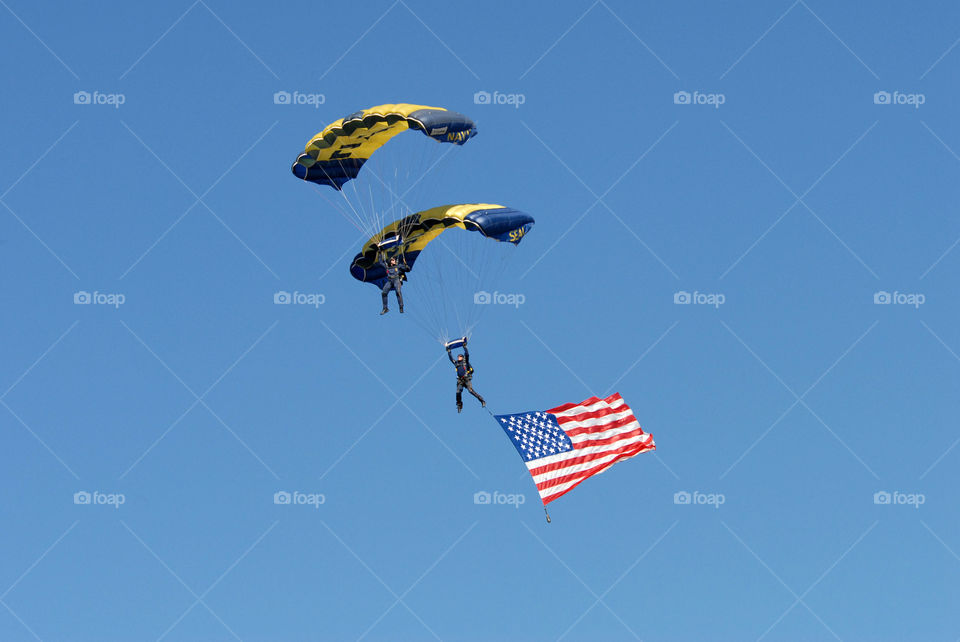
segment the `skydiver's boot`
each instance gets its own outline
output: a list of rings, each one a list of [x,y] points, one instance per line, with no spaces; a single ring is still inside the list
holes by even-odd
[[[481,406],[485,408],[486,406],[485,400],[481,397],[480,398]]]
[[[387,307],[383,307],[382,311],[381,309],[380,315],[383,315],[389,312],[388,308]]]
[[[388,308],[388,303],[387,294],[384,292],[382,292],[382,308],[381,315],[385,314],[389,311]]]
[[[458,413],[461,413],[463,408],[462,403],[458,403],[457,405],[457,409]]]

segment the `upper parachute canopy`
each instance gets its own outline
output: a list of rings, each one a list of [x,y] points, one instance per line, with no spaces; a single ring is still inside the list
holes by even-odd
[[[477,232],[494,241],[518,244],[535,223],[534,218],[528,214],[508,207],[492,204],[461,204],[440,206],[412,214],[387,226],[366,242],[351,264],[350,271],[354,278],[382,287],[385,277],[384,269],[378,264],[379,258],[399,257],[412,268],[421,251],[432,241],[447,229],[454,228]]]
[[[344,183],[356,177],[365,162],[382,146],[399,133],[408,129],[417,130],[439,142],[462,145],[477,134],[476,124],[465,115],[442,108],[408,104],[386,104],[356,112],[327,126],[323,131],[313,137],[292,167],[293,173],[299,178],[340,190]]]

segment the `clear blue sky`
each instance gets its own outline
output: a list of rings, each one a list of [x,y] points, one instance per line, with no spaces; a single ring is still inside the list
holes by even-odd
[[[960,12],[954,3],[833,3],[814,0],[739,3],[457,3],[410,0],[359,3],[38,3],[4,0],[0,12],[3,83],[0,168],[0,286],[5,304],[0,345],[0,640],[759,640],[956,640],[960,635],[960,518],[958,237]],[[539,409],[620,391],[659,449],[622,463],[552,504],[548,526],[524,466],[496,423],[469,398],[463,415],[455,412],[453,375],[442,351],[405,315],[378,316],[377,293],[347,275],[360,234],[288,168],[309,137],[335,119],[373,104],[404,101],[448,107],[474,117],[481,132],[462,152],[444,190],[458,201],[502,203],[535,214],[538,224],[521,246],[506,287],[527,297],[523,307],[493,307],[473,336],[475,383],[497,413]],[[278,290],[324,294],[320,308],[273,305]],[[477,491],[525,495],[521,507],[475,505]],[[323,94],[321,106],[274,104],[276,91]],[[276,505],[277,491],[323,494],[323,505]],[[521,106],[474,103],[478,90],[523,95]],[[123,95],[123,105],[74,104],[79,91]],[[74,493],[84,492],[123,497],[122,506],[74,504]],[[79,291],[124,296],[121,306],[73,303]],[[673,302],[683,292],[722,296],[722,306]],[[900,295],[890,304],[874,304],[878,291]]]

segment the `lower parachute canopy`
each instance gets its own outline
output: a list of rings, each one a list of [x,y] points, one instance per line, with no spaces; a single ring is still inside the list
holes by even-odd
[[[379,261],[395,258],[411,268],[409,283],[403,286],[407,312],[435,339],[442,343],[454,338],[469,336],[489,302],[489,293],[515,253],[520,242],[535,224],[534,218],[528,214],[505,206],[490,204],[458,204],[437,207],[411,214],[386,226],[367,241],[349,266],[353,278],[382,288],[386,280],[385,272]]]
[[[385,281],[385,271],[377,262],[381,259],[397,258],[412,268],[418,257],[428,244],[446,230],[456,228],[481,234],[491,240],[517,245],[535,223],[533,217],[523,212],[500,205],[486,204],[462,204],[441,206],[412,214],[390,224],[369,240],[351,264],[350,271],[354,278],[381,287]]]

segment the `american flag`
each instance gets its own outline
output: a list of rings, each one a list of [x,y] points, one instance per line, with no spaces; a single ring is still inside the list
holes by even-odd
[[[600,473],[619,461],[656,448],[652,435],[643,431],[632,411],[618,392],[604,399],[593,397],[577,404],[569,403],[547,410],[495,416],[525,462],[535,482],[544,505],[568,492],[587,478]]]

